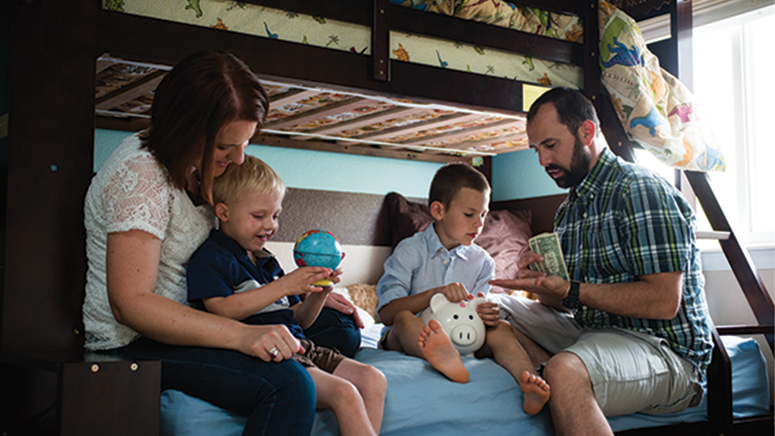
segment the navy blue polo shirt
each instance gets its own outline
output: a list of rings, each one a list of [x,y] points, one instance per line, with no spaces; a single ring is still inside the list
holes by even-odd
[[[284,273],[274,255],[265,249],[256,255],[256,265],[251,261],[246,250],[239,245],[235,240],[216,230],[212,230],[208,238],[191,257],[187,271],[188,300],[193,306],[205,310],[201,299],[217,297],[227,297],[235,293],[257,288],[282,277]],[[260,312],[240,321],[250,324],[284,324],[294,336],[301,339],[305,338],[302,328],[293,317],[293,312],[290,307],[302,301],[297,295],[292,295],[277,301]]]

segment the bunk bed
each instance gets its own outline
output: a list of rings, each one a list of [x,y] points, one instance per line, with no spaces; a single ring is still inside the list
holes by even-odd
[[[374,135],[349,142],[313,118],[278,116],[273,132],[254,139],[262,144],[410,159],[440,161],[476,159],[485,173],[491,172],[491,155],[524,147],[524,107],[538,83],[412,63],[391,55],[391,29],[485,47],[577,66],[584,73],[578,85],[595,103],[602,119],[604,131],[614,152],[632,161],[632,144],[600,84],[599,28],[598,22],[598,2],[527,1],[523,4],[578,17],[584,28],[582,43],[555,39],[394,5],[387,0],[331,0],[316,2],[297,0],[250,0],[247,4],[370,27],[369,54],[354,46],[354,52],[280,40],[268,26],[264,38],[112,11],[121,6],[121,1],[76,0],[64,6],[46,1],[2,5],[8,21],[4,54],[11,65],[9,99],[8,136],[1,137],[5,226],[4,275],[2,315],[2,358],[4,387],[17,401],[3,409],[3,421],[20,433],[102,434],[156,434],[160,407],[158,362],[122,362],[82,354],[80,308],[85,270],[81,204],[92,174],[92,142],[96,109],[98,127],[135,131],[145,125],[142,117],[122,117],[100,112],[100,103],[112,110],[111,94],[94,98],[95,80],[113,64],[149,65],[135,91],[150,87],[172,65],[195,49],[227,49],[242,58],[266,81],[276,87],[274,100],[338,94],[336,103],[350,111],[366,107],[402,113],[436,111],[433,120],[421,119],[425,130],[440,118],[463,125],[433,128],[455,130],[463,141],[425,146],[412,138]],[[728,343],[736,356],[741,342],[720,339],[723,334],[765,334],[772,349],[773,305],[751,262],[734,237],[703,173],[688,171],[685,175],[700,199],[714,229],[729,234],[721,244],[757,318],[758,326],[717,327],[714,337],[717,345],[708,378],[707,412],[687,421],[657,421],[623,429],[616,434],[755,434],[772,430],[772,412],[737,418],[733,411],[732,359],[723,344]],[[675,49],[684,45],[692,26],[690,2],[638,1],[624,9],[635,17],[671,12],[674,39],[657,49],[672,48],[677,73],[686,70]],[[532,230],[548,228],[559,198],[495,203],[493,209],[533,211]],[[385,245],[385,209],[380,198],[358,198],[368,219],[375,223],[374,245]],[[331,418],[322,417],[316,430],[320,434],[337,433]],[[545,411],[534,430],[538,435],[552,431]],[[310,200],[304,192],[291,192],[286,202]],[[325,201],[353,202],[353,196],[335,195]],[[188,1],[192,13],[199,14],[200,1]],[[502,135],[490,135],[493,122]],[[518,421],[507,423],[509,429],[523,425]],[[346,226],[341,222],[331,222],[329,228]],[[364,362],[376,356],[367,349]],[[374,115],[367,122],[387,121]],[[135,97],[143,99],[148,88]],[[445,136],[439,129],[432,137]],[[323,109],[316,114],[333,115]]]

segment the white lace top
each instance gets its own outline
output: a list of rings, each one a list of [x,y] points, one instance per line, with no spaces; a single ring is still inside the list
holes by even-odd
[[[106,246],[108,233],[137,229],[150,233],[162,240],[160,262],[155,293],[187,305],[186,269],[189,258],[204,240],[215,225],[216,219],[206,205],[195,206],[185,192],[172,186],[165,176],[166,170],[161,167],[151,153],[140,148],[141,142],[136,134],[124,140],[109,158],[91,182],[85,201],[85,220],[88,266],[86,292],[83,308],[83,317],[85,328],[85,347],[90,350],[104,350],[117,348],[127,345],[139,336],[137,332],[117,322],[112,313],[107,296],[106,267]]]

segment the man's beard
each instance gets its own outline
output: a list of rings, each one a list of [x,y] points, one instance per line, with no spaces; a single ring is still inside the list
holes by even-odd
[[[570,168],[566,169],[552,163],[544,169],[548,170],[560,170],[564,174],[554,179],[557,185],[562,188],[576,187],[586,176],[589,171],[589,165],[591,161],[591,156],[589,152],[584,146],[576,133]]]

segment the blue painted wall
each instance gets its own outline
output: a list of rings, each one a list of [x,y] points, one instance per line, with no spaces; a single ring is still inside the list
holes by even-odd
[[[96,129],[94,139],[94,157],[93,168],[95,173],[99,170],[110,155],[118,146],[122,140],[131,135],[131,132]]]
[[[566,189],[559,188],[556,184],[546,173],[539,163],[537,154],[533,150],[528,149],[519,151],[493,156],[492,168],[493,178],[492,182],[493,186],[493,201],[504,201],[529,198],[567,193]]]
[[[260,158],[269,164],[281,177],[288,186],[298,188],[378,194],[382,195],[394,190],[408,197],[427,198],[431,181],[435,173],[442,165],[437,163],[433,163],[315,151],[290,149],[256,145],[251,145],[245,152]]]
[[[398,192],[408,197],[427,198],[431,180],[436,171],[443,164],[324,152],[281,148],[257,145],[250,145],[245,152],[260,158],[269,164],[280,176],[289,187],[296,188],[363,193],[383,195],[391,191]],[[130,133],[97,129],[95,135],[94,171],[98,170],[110,154]]]
[[[273,147],[258,145],[250,145],[246,153],[259,157],[273,167],[289,187],[298,188],[376,194],[381,195],[394,190],[408,197],[427,198],[429,186],[434,174],[441,164],[405,160]],[[492,201],[504,201],[560,194],[568,191],[559,188],[538,163],[537,155],[530,149],[494,156],[492,165],[493,179]],[[94,171],[98,170],[110,154],[129,133],[98,129],[95,133]]]

